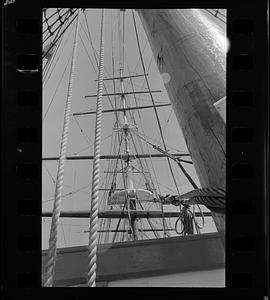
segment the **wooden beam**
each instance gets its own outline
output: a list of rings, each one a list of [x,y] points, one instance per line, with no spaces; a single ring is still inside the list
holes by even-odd
[[[153,108],[153,105],[148,105],[150,106],[144,106],[132,107],[128,107],[124,109],[123,108],[111,109],[107,110],[103,110],[102,113],[108,113],[120,111],[138,110],[143,109]],[[91,111],[93,112],[88,111],[90,112],[73,113],[73,116],[85,115],[96,114],[96,111]],[[171,106],[171,103],[164,103],[166,104],[155,105],[155,107],[160,107]]]
[[[130,155],[133,156],[135,158],[159,158],[166,157],[166,155],[162,154],[139,154],[135,155]],[[94,158],[91,154],[91,156],[68,156],[67,155],[66,160],[91,160]],[[127,157],[127,155],[102,155],[101,154],[100,159],[126,159]],[[58,157],[45,157],[41,159],[44,161],[50,161],[57,160],[60,158]],[[189,155],[191,154],[181,154],[175,153],[177,154],[171,154],[177,157],[191,156]]]
[[[114,219],[125,218],[129,218],[129,215],[132,217],[137,218],[163,218],[161,217],[170,218],[178,218],[179,216],[179,212],[172,211],[170,212],[152,211],[130,211],[130,215],[127,211],[116,211],[110,210],[112,211],[99,211],[98,216],[100,218],[109,218]],[[85,210],[83,211],[63,211],[60,213],[60,217],[69,218],[89,218],[90,214],[89,211]],[[52,212],[42,212],[42,217],[50,217],[52,216]],[[203,212],[203,216],[207,217],[211,217],[211,212]],[[195,215],[196,217],[200,217],[201,213],[196,212]]]
[[[152,229],[138,229],[139,232],[145,232],[162,231],[175,231],[175,229],[173,228],[155,228],[154,230]],[[130,232],[130,230],[128,229],[122,230],[124,229],[121,229],[117,230],[97,230],[97,232],[105,233],[106,232]],[[89,232],[89,230],[84,230],[86,231],[82,231],[85,232]]]
[[[139,94],[152,93],[163,92],[160,90],[153,90],[149,91],[140,91],[132,92],[116,93],[108,93],[102,95],[104,96],[109,96],[120,95],[124,95]],[[97,97],[97,96],[95,93],[94,95],[89,95],[83,97],[85,98],[93,97]]]
[[[102,173],[107,173],[114,174],[118,173],[122,174],[126,174],[128,172],[124,171],[105,171]],[[133,173],[138,173],[142,174],[147,173],[151,173],[148,171],[134,171],[131,173],[135,174]]]
[[[103,81],[105,80],[109,80],[124,79],[138,77],[144,77],[149,75],[147,74],[140,74],[136,75],[126,76],[118,77],[104,78]],[[94,80],[97,81],[99,80]]]

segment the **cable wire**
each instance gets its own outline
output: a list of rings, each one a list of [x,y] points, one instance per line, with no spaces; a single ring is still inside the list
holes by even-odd
[[[59,81],[54,93],[52,98],[48,106],[42,121],[44,122],[46,118],[47,114],[48,113],[53,102],[57,93],[59,88],[64,76],[68,66],[69,62],[71,58],[71,55],[70,55],[67,62],[64,70]]]

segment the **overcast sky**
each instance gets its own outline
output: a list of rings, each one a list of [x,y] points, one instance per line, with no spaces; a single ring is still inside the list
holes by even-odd
[[[65,34],[55,57],[56,67],[51,67],[45,79],[43,89],[43,157],[55,156],[59,155],[65,103],[67,94],[68,78],[75,26],[71,26]],[[80,18],[78,44],[76,60],[76,71],[73,85],[72,102],[72,113],[94,111],[96,106],[96,98],[84,98],[84,96],[97,93],[97,68],[93,48],[98,52],[99,49],[101,9],[88,9],[86,16],[92,40],[92,46],[89,39],[84,13]],[[62,199],[61,210],[89,210],[91,189],[92,161],[66,161],[64,182],[63,195],[84,187],[87,187]],[[93,155],[94,129],[95,115],[84,115],[86,116],[71,117],[68,144],[67,155]],[[119,76],[119,29],[118,10],[106,9],[105,28],[105,77],[112,77],[112,53],[115,63],[115,75]],[[146,67],[148,71],[151,90],[162,90],[162,92],[153,94],[156,105],[169,102],[164,83],[159,73],[148,42],[137,13],[135,13],[140,41]],[[160,120],[167,146],[171,153],[188,153],[182,134],[171,107],[158,108]],[[64,247],[88,244],[88,233],[82,233],[89,228],[89,219],[61,219],[58,243],[58,247]],[[142,74],[143,70],[140,62],[133,23],[131,10],[125,10],[125,58],[124,75]],[[140,116],[133,110],[128,118],[134,117],[138,125],[138,132],[143,133],[151,143],[162,145],[153,108],[140,111]],[[161,194],[178,194],[169,170],[167,160],[163,159],[152,158],[154,169],[150,166],[152,176]],[[44,161],[43,166],[43,173],[42,208],[44,212],[52,210],[57,165],[57,161]],[[102,137],[101,150],[102,154],[110,154],[113,148],[113,143],[116,132],[112,130],[116,120],[112,113],[103,114],[102,121]],[[180,194],[193,189],[177,165],[172,161],[172,165]],[[48,248],[48,244],[50,225],[50,218],[42,218],[42,249]],[[104,173],[108,168],[108,161],[101,160],[100,187],[104,188],[108,179],[111,174]],[[200,12],[214,22],[213,26],[225,37],[225,25],[207,12]],[[135,91],[147,90],[143,76],[133,80]],[[152,105],[150,95],[145,94],[137,97],[138,105]],[[195,170],[192,165],[186,164],[184,166],[195,181],[199,185]],[[212,219],[207,217],[204,232],[215,230]],[[143,152],[159,153],[151,147],[147,148],[146,144],[142,142]],[[103,97],[103,109],[112,108],[107,97]],[[112,81],[106,81],[107,92],[113,92],[113,86]],[[128,106],[135,106],[134,97],[130,95],[127,99]],[[132,91],[130,80],[125,80],[125,91]],[[104,210],[104,194],[100,192],[100,209]],[[138,178],[136,182],[137,187],[144,188],[144,181]],[[166,206],[164,210],[176,210],[175,207]],[[47,16],[56,10],[48,9]],[[139,145],[139,139],[135,137],[135,144]],[[116,90],[119,91],[119,82],[116,82]],[[154,173],[156,174],[158,183],[157,185]],[[64,73],[61,83],[58,82]],[[139,167],[135,162],[134,166]]]

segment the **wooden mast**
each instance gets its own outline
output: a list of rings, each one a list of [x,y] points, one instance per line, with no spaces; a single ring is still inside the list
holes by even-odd
[[[182,131],[201,185],[203,187],[220,187],[225,189],[225,180],[226,176],[225,167],[225,122],[213,104],[226,96],[226,57],[225,38],[199,10],[191,9],[142,9],[137,10],[152,49],[161,76],[166,79],[165,84],[172,106]],[[216,226],[221,235],[223,243],[225,243],[225,215],[212,212]]]

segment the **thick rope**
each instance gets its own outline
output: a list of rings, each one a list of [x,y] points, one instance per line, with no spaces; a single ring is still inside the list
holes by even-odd
[[[89,235],[88,258],[88,262],[87,283],[88,287],[95,287],[96,271],[96,257],[98,238],[97,227],[98,229],[98,202],[99,184],[100,162],[100,153],[101,131],[102,104],[103,84],[103,71],[104,49],[104,24],[105,12],[102,8],[101,29],[100,46],[99,63],[97,103],[96,113],[95,134],[94,159],[93,163],[92,184],[91,202],[90,209],[90,222]]]
[[[51,226],[49,243],[48,260],[46,267],[46,280],[43,286],[52,287],[57,253],[57,235],[58,231],[61,201],[61,197],[63,185],[64,173],[64,167],[66,156],[67,143],[68,137],[69,123],[71,107],[72,89],[74,77],[75,69],[75,61],[77,46],[78,26],[79,14],[78,12],[76,27],[73,49],[73,51],[69,81],[67,99],[65,109],[64,119],[64,123],[61,142],[60,155],[57,174],[55,193],[54,203],[52,217],[52,221]]]
[[[219,211],[225,213],[226,201],[226,194],[224,189],[215,187],[205,187],[207,188],[196,189],[190,192],[186,193],[182,195],[172,196],[168,196],[162,197],[163,203],[173,204],[177,206],[181,204],[185,205],[189,205],[200,204],[204,205],[212,211]]]

